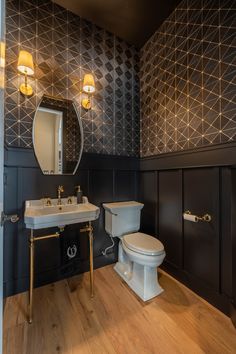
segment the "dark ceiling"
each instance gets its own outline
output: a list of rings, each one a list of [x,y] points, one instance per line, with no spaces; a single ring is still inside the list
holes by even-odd
[[[174,9],[180,1],[178,0],[53,0],[53,1],[86,19],[107,30],[124,39],[128,42],[135,45],[140,48],[149,38]]]

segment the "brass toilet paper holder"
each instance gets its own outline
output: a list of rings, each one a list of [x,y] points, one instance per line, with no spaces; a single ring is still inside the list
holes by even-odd
[[[202,216],[193,215],[191,212],[192,211],[186,210],[188,211],[185,211],[183,215],[186,214],[194,216],[196,218],[196,222],[200,221],[207,222],[211,222],[212,218],[210,214],[207,213]]]

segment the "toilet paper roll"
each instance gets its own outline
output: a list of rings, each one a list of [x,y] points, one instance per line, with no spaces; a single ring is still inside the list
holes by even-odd
[[[186,213],[184,213],[183,216],[184,220],[190,221],[193,222],[198,222],[198,217],[195,215],[190,214]]]

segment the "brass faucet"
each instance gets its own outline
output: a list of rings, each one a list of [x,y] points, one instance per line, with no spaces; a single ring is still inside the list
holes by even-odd
[[[64,191],[64,187],[61,185],[59,185],[58,188],[58,200],[57,205],[62,205],[61,197],[61,193],[65,192]]]

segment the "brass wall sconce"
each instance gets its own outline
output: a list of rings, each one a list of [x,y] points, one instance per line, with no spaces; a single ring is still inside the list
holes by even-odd
[[[84,76],[83,85],[83,90],[87,95],[87,97],[82,99],[82,106],[87,110],[91,109],[91,96],[95,91],[95,83],[94,78],[92,74],[87,74]]]
[[[4,75],[5,65],[5,44],[2,40],[0,43],[0,89],[4,89],[5,85]]]
[[[33,59],[32,55],[28,52],[23,50],[21,50],[19,54],[17,66],[18,71],[23,74],[24,74],[25,78],[25,79],[24,83],[21,84],[19,89],[22,94],[26,96],[31,96],[33,93],[33,89],[28,83],[27,76],[29,75],[33,75],[34,73],[34,66]]]

